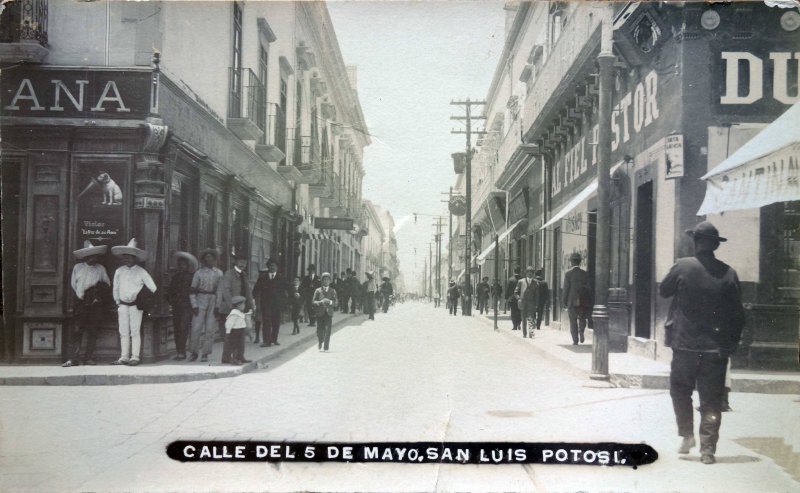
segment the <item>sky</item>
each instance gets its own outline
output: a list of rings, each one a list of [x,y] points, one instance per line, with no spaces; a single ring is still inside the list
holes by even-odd
[[[463,115],[463,107],[449,105],[452,100],[485,99],[503,47],[505,15],[502,1],[485,1],[427,0],[414,2],[396,1],[329,1],[328,7],[345,63],[357,65],[357,91],[373,143],[364,150],[365,177],[363,184],[363,196],[391,212],[397,225],[398,257],[408,290],[418,283],[428,256],[428,246],[435,232],[433,215],[448,215],[444,194],[455,181],[451,153],[465,150],[465,135],[449,133],[453,129],[464,129],[461,122],[450,120],[450,115]],[[413,213],[421,214],[415,224],[411,217]]]

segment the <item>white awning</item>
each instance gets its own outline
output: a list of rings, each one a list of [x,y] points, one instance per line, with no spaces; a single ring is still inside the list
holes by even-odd
[[[758,208],[777,202],[800,200],[800,103],[796,103],[777,119],[700,179],[707,180],[706,196],[696,215],[703,215],[741,209]]]
[[[494,250],[496,241],[492,240],[488,247],[483,250],[476,258],[478,264],[483,266],[488,255]],[[504,240],[518,225],[524,221],[524,219],[521,219],[510,226],[500,234],[498,238],[498,242]]]
[[[462,270],[460,274],[457,276],[456,280],[458,281],[462,278],[464,274],[466,269],[465,269],[463,270]]]
[[[584,201],[588,199],[593,193],[595,193],[598,187],[598,179],[596,178],[590,182],[581,192],[574,196],[571,201],[548,220],[539,230],[542,230],[552,225],[563,218],[567,214],[574,209]],[[623,164],[619,163],[610,168],[610,173],[611,175]]]

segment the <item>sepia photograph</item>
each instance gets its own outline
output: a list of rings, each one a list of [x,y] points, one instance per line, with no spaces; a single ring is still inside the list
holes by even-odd
[[[585,492],[786,493],[800,491],[800,0],[685,1],[511,0],[0,0],[0,238],[2,249],[0,340],[0,491],[12,493],[113,492]]]

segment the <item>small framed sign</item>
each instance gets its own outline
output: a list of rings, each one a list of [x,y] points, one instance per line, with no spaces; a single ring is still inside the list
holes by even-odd
[[[684,177],[684,140],[682,134],[670,134],[665,139],[665,156],[666,170],[665,179],[674,179]]]

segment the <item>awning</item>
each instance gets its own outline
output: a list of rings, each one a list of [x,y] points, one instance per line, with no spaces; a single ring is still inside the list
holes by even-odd
[[[483,250],[477,257],[477,263],[482,266],[485,261],[487,256],[492,252],[495,247],[496,242],[492,240],[488,247]],[[521,219],[510,226],[499,235],[498,242],[504,240],[518,225],[524,221],[524,219]]]
[[[462,270],[460,274],[457,276],[456,280],[458,281],[462,278],[465,273],[466,268],[465,270],[464,268],[464,270]]]
[[[706,196],[696,215],[703,215],[731,210],[759,208],[773,203],[800,199],[800,103],[797,103],[740,148],[700,179],[707,180]]]
[[[590,182],[581,192],[574,196],[571,201],[548,220],[539,230],[542,230],[552,225],[563,218],[567,214],[574,209],[584,201],[588,199],[598,188],[598,179],[596,178]],[[612,174],[620,167],[622,163],[618,163],[610,169],[610,174]]]

